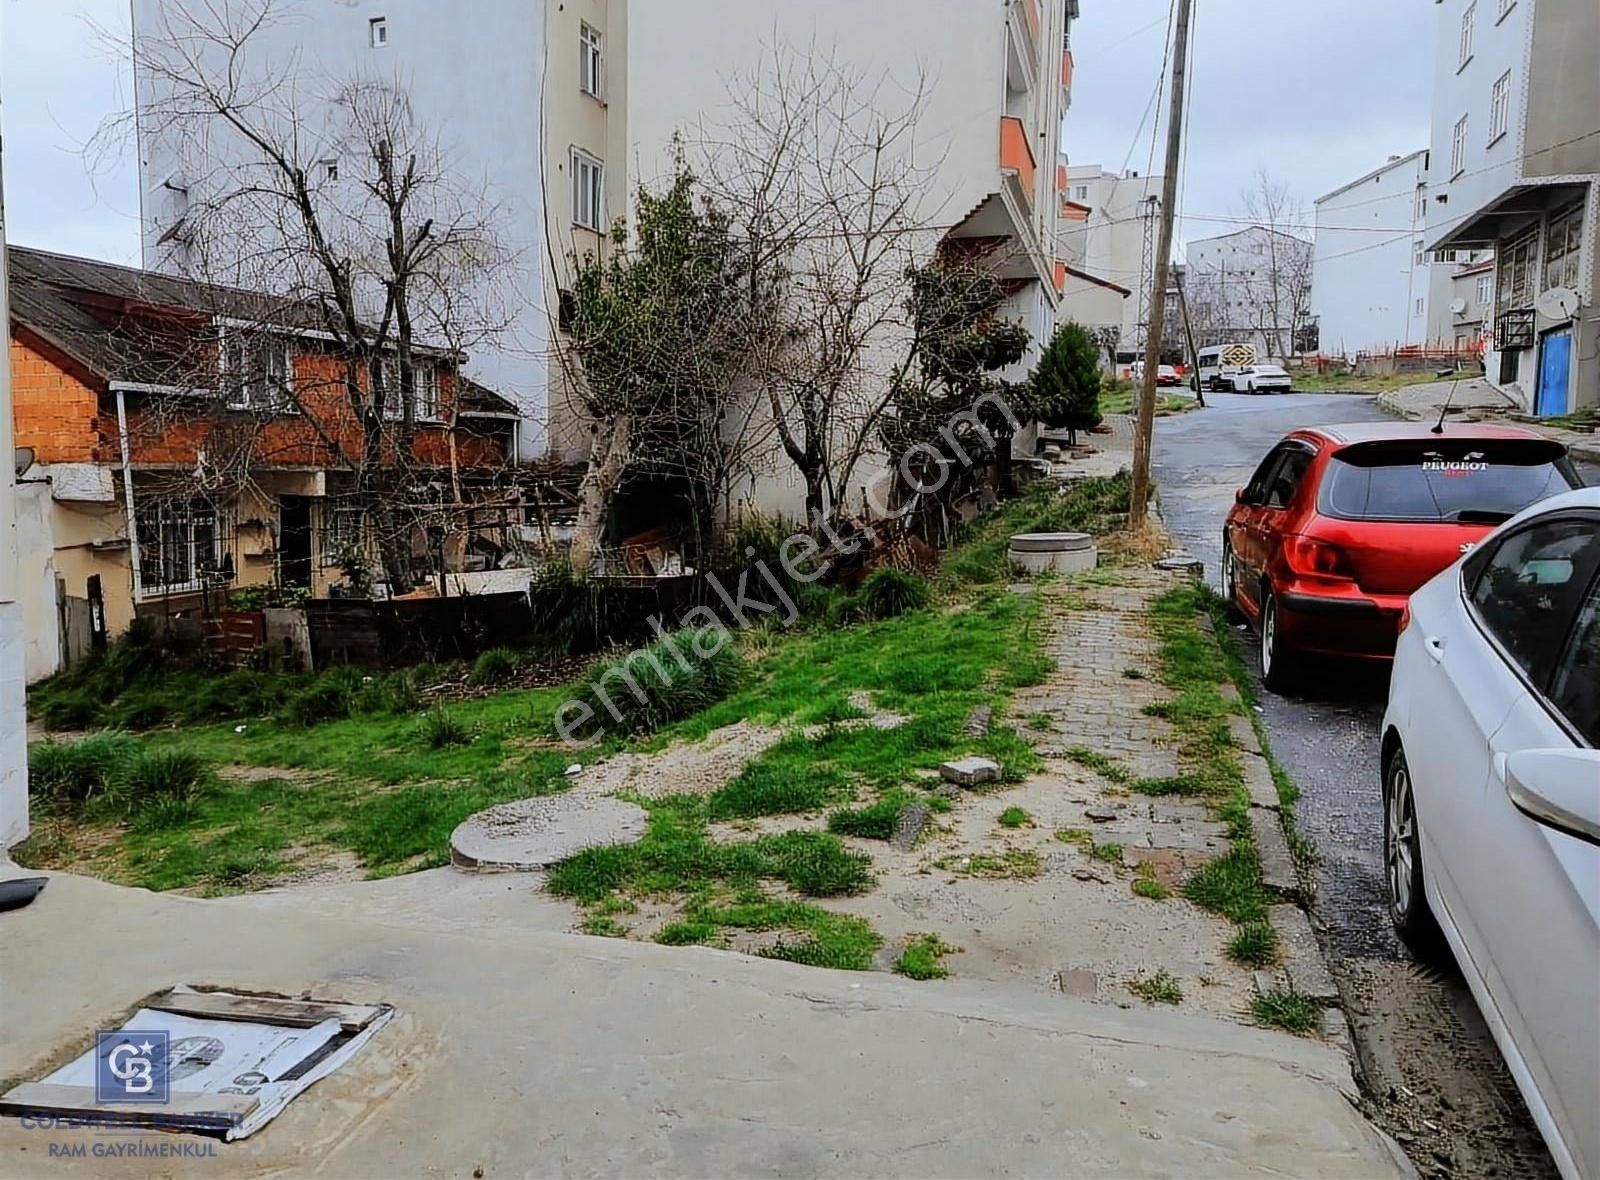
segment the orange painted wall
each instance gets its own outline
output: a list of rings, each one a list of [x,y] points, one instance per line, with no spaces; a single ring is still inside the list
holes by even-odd
[[[193,417],[181,418],[171,414],[171,403],[163,403],[163,415],[134,395],[129,400],[131,450],[134,464],[192,465],[203,447],[212,456],[249,447],[256,466],[322,467],[339,470],[361,454],[362,442],[360,423],[351,408],[343,386],[343,366],[336,357],[305,352],[295,357],[295,390],[302,412],[261,421],[246,414],[216,413],[213,407],[198,407]],[[449,431],[442,426],[419,425],[411,441],[414,462],[443,466],[449,464]],[[507,460],[505,450],[498,442],[457,431],[457,461],[464,466],[499,466]],[[440,414],[447,417],[453,408],[455,381],[450,374],[440,374]],[[392,441],[386,444],[385,458],[393,459]]]
[[[15,446],[33,448],[39,463],[93,462],[98,444],[102,441],[97,392],[41,351],[13,335],[9,347],[11,361]]]

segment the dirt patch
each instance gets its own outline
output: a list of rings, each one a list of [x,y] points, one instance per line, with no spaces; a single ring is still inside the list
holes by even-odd
[[[785,730],[741,721],[714,731],[700,742],[677,744],[655,753],[621,753],[585,769],[572,780],[576,790],[606,794],[625,792],[648,798],[657,798],[677,794],[709,795],[737,776],[746,764],[783,738]]]
[[[229,765],[216,768],[218,777],[230,782],[253,783],[272,781],[281,781],[299,784],[311,784],[327,780],[330,776],[328,772],[291,768],[254,766],[248,765]]]
[[[364,880],[366,876],[365,866],[359,856],[349,850],[320,847],[291,846],[283,852],[282,857],[293,865],[292,869],[272,877],[266,888],[300,888],[340,884]]]
[[[1402,960],[1344,959],[1336,971],[1358,1047],[1367,1114],[1402,1145],[1423,1177],[1507,1176],[1537,1180],[1555,1180],[1557,1171],[1499,1053],[1475,1009],[1471,994],[1454,970],[1435,970]]]

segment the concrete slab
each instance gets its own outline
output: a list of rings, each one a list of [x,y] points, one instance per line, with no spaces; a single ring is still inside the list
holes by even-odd
[[[451,836],[451,862],[460,868],[484,871],[527,871],[547,868],[586,849],[607,845],[635,843],[644,836],[650,819],[647,811],[636,804],[608,796],[576,791],[504,803],[473,815],[456,827]]]
[[[1270,891],[1284,898],[1298,898],[1303,891],[1287,840],[1277,813],[1255,809],[1253,816],[1253,834],[1261,865],[1263,885]]]
[[[1280,811],[1280,798],[1268,764],[1263,756],[1244,752],[1240,759],[1252,807],[1274,812]],[[1261,823],[1279,823],[1275,816],[1262,817]]]
[[[696,948],[673,948],[480,925],[464,912],[461,931],[444,932],[371,921],[322,919],[135,891],[57,873],[38,903],[6,916],[0,975],[6,1006],[0,1076],[30,1075],[67,1043],[107,1024],[136,998],[180,980],[397,1004],[401,1013],[359,1058],[306,1092],[260,1135],[182,1164],[184,1173],[217,1177],[459,1175],[871,1175],[932,1177],[1010,1174],[1385,1177],[1407,1175],[1399,1150],[1356,1111],[1348,1063],[1337,1050],[1316,1042],[1174,1011],[1122,1010],[1028,989],[950,981],[932,987],[887,976],[832,972]],[[89,1153],[102,1131],[35,1128],[0,1119],[0,1149],[9,1173],[59,1177],[146,1176],[150,1161]],[[50,1145],[85,1145],[85,1158],[50,1158]]]
[[[1269,913],[1271,923],[1279,934],[1283,951],[1283,969],[1293,990],[1309,997],[1326,1006],[1340,1003],[1340,993],[1321,951],[1307,914],[1293,904],[1271,906]]]

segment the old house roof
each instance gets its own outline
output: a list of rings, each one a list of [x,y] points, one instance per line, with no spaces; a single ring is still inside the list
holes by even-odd
[[[208,337],[195,329],[230,320],[291,333],[321,332],[323,323],[319,309],[308,301],[291,299],[112,263],[11,245],[8,249],[11,319],[102,381],[161,386],[192,384],[211,362]],[[485,415],[517,414],[514,403],[480,384],[463,378],[463,412]]]

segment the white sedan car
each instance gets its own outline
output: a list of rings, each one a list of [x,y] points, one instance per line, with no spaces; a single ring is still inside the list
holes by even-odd
[[[1286,370],[1276,365],[1259,364],[1241,367],[1232,377],[1233,391],[1239,393],[1253,393],[1270,391],[1281,392],[1292,392],[1292,378]]]
[[[1587,488],[1547,499],[1510,520],[1411,597],[1399,639],[1383,731],[1384,850],[1390,915],[1401,936],[1421,950],[1443,933],[1564,1178],[1600,1176],[1600,748],[1600,488]]]

